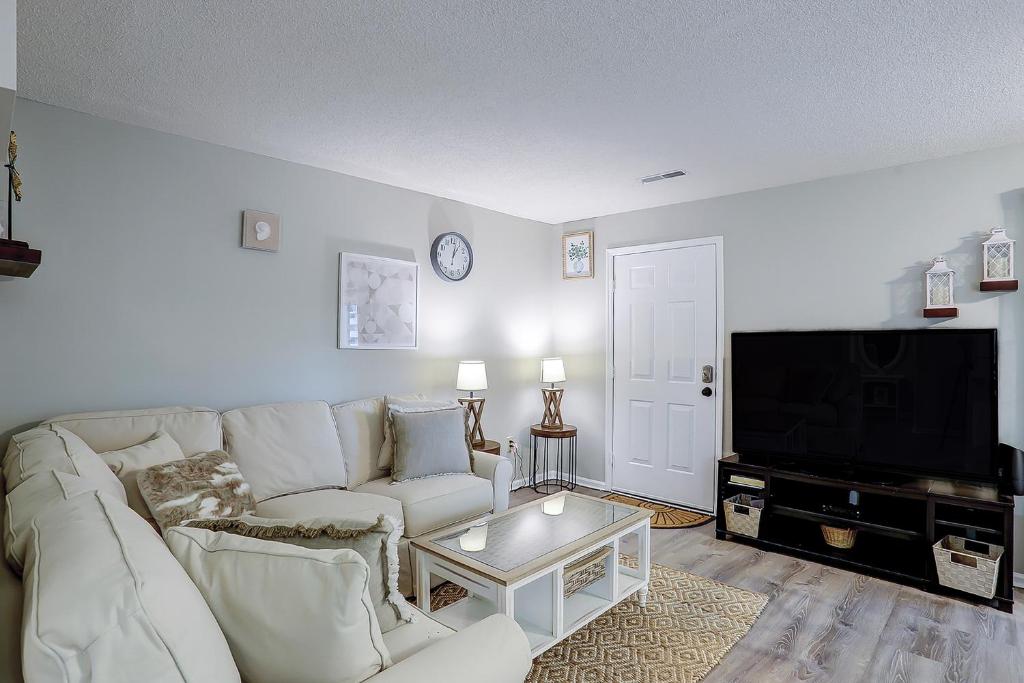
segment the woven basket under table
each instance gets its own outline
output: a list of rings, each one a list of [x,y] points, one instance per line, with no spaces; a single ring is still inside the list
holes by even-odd
[[[605,577],[606,573],[606,559],[613,550],[611,546],[606,546],[594,552],[581,558],[566,566],[563,571],[563,584],[564,598],[568,597]]]

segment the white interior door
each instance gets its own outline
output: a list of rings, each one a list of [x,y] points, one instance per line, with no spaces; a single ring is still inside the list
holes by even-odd
[[[717,366],[718,342],[718,244],[705,244],[613,256],[613,265],[612,488],[635,495],[712,511],[714,500],[719,370]]]

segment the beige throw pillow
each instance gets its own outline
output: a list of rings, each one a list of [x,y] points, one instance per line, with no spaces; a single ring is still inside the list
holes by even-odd
[[[290,544],[183,526],[168,530],[164,537],[168,546],[204,596],[225,635],[243,679],[248,683],[356,683],[374,675],[391,664],[369,593],[370,569],[358,553],[349,549],[309,549]]]
[[[205,519],[235,516],[255,512],[255,502],[249,485],[242,476],[236,463],[224,451],[213,451],[206,454],[153,466],[139,472],[137,478],[140,492],[157,523],[164,532],[188,519]]]
[[[456,402],[448,401],[429,400],[422,394],[415,394],[406,396],[392,396],[388,395],[384,396],[383,425],[384,440],[379,451],[377,463],[379,469],[386,470],[392,468],[394,453],[394,444],[390,414],[391,407],[413,410],[418,409],[431,410],[460,404]]]
[[[125,490],[129,507],[148,520],[152,520],[152,515],[139,490],[137,479],[139,471],[155,465],[184,459],[185,455],[176,441],[164,431],[158,431],[144,442],[124,449],[99,453],[100,457],[120,480]]]
[[[446,474],[472,473],[472,447],[467,432],[468,412],[462,405],[432,410],[408,410],[398,407],[392,407],[389,412],[395,449],[392,477],[394,482]]]
[[[184,526],[224,532],[258,539],[279,541],[313,549],[333,549],[348,548],[356,551],[368,565],[370,572],[369,591],[382,633],[386,633],[404,623],[413,621],[414,614],[398,587],[399,571],[398,543],[403,531],[390,517],[381,514],[373,525],[363,522],[324,518],[301,519],[274,519],[245,515],[239,518],[189,521]]]

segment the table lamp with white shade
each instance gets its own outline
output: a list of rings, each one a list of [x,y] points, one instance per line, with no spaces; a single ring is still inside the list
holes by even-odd
[[[544,413],[541,424],[544,428],[561,429],[564,425],[560,410],[563,388],[555,388],[555,384],[566,381],[563,361],[561,357],[542,358],[542,383],[550,384],[550,388],[541,388],[544,401]]]
[[[478,391],[483,391],[487,389],[485,362],[477,360],[459,362],[457,381],[457,391],[469,391],[469,398],[458,398],[459,402],[465,406],[470,416],[470,439],[474,448],[485,446],[485,440],[482,430],[482,413],[485,399],[474,395]]]

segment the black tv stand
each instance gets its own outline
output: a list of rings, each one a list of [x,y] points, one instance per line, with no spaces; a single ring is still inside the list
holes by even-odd
[[[1013,496],[993,485],[835,468],[813,468],[808,465],[760,456],[730,455],[720,460],[718,479],[719,507],[723,499],[743,492],[766,499],[757,539],[728,532],[724,513],[718,515],[716,537],[732,540],[868,574],[940,594],[955,596],[1012,613],[1013,603]],[[990,600],[947,588],[938,583],[931,546],[948,534],[1003,546],[996,595]],[[842,551],[825,544],[820,529],[821,524],[858,529],[858,536],[852,549]],[[855,507],[849,504],[849,491],[856,491],[860,502]],[[738,483],[735,477],[755,485]]]

